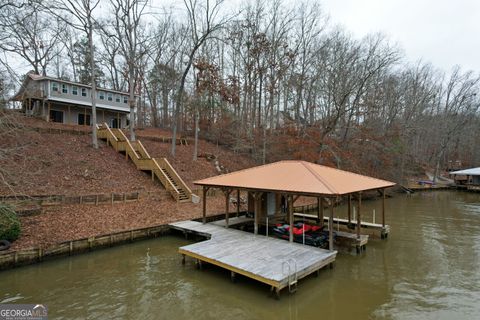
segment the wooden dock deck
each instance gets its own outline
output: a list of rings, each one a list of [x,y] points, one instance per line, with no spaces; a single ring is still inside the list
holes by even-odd
[[[204,224],[193,221],[182,221],[170,224],[170,228],[185,232],[199,234],[205,236],[210,239],[178,248],[180,253],[185,256],[189,256],[198,260],[230,270],[233,278],[237,273],[271,286],[277,295],[284,287],[296,288],[297,281],[333,263],[338,251],[330,251],[287,241],[253,234],[212,224]]]
[[[361,233],[383,239],[388,237],[390,230],[390,226],[388,225],[382,226],[382,224],[379,224],[363,221],[361,223]],[[350,232],[354,231],[348,228],[348,220],[340,218],[333,218],[334,230],[337,230],[337,227],[339,227],[341,231]],[[308,214],[300,213],[294,213],[294,217],[300,217],[308,219],[317,220],[317,215]],[[328,224],[329,217],[324,217],[324,221]],[[357,221],[352,219],[351,222],[352,224],[356,225]]]

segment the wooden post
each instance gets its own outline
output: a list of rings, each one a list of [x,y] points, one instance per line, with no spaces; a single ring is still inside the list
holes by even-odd
[[[120,116],[118,111],[117,113],[117,128],[121,129],[119,128],[121,128],[120,120]]]
[[[65,122],[68,124],[72,123],[71,122],[71,107],[72,106],[68,105],[68,121]]]
[[[238,189],[237,192],[237,217],[239,217],[240,213],[240,189]]]
[[[259,207],[259,203],[258,199],[259,197],[257,192],[255,192],[254,194],[253,192],[254,204],[254,235],[257,235],[258,233],[258,223]]]
[[[208,188],[204,186],[202,186],[203,195],[202,210],[202,223],[205,224],[206,222],[206,206],[207,194]]]
[[[52,103],[48,102],[48,109],[46,119],[48,123],[50,120],[50,114],[51,104]]]
[[[333,251],[334,247],[333,246],[333,225],[334,207],[334,201],[335,200],[331,199],[330,204],[330,213],[328,222],[329,236],[329,250],[332,251]]]
[[[317,224],[320,223],[320,214],[321,216],[320,210],[321,202],[320,197],[317,197]]]
[[[105,121],[105,109],[102,109],[102,123],[106,122]]]
[[[352,197],[350,193],[348,196],[348,224],[352,223],[351,222],[351,218],[352,206]]]
[[[287,207],[288,205],[289,223],[290,227],[289,228],[289,241],[292,242],[293,242],[293,203],[293,196],[289,195],[288,196],[288,202]]]
[[[357,225],[357,239],[360,239],[361,223],[361,207],[362,195],[360,191],[358,194],[358,200]]]
[[[382,227],[385,228],[385,189],[382,189]]]
[[[320,226],[324,226],[324,201],[323,197],[320,197],[318,203],[318,217],[320,225]]]
[[[225,222],[226,223],[225,226],[227,229],[229,226],[229,201],[231,190],[227,189],[225,190],[224,191],[226,199],[225,205],[226,204]]]
[[[83,125],[85,126],[86,125],[86,121],[87,117],[86,118],[87,114],[86,107],[84,109],[84,121]]]

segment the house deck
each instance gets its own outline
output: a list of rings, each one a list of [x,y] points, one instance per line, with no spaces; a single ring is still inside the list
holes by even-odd
[[[212,224],[204,224],[193,221],[183,221],[170,224],[170,228],[185,232],[199,234],[205,236],[210,239],[178,248],[180,254],[230,270],[233,278],[237,273],[271,286],[278,296],[282,288],[296,286],[297,281],[333,263],[338,251],[330,251],[296,243],[291,243],[284,240],[257,235],[233,229],[226,228]]]

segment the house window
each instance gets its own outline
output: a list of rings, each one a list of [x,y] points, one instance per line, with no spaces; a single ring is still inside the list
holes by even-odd
[[[74,95],[78,95],[78,87],[76,86],[72,86],[72,94]]]
[[[62,84],[62,93],[63,93],[67,94],[68,92],[68,85],[66,84]]]
[[[128,97],[127,96],[123,96],[123,103],[126,104],[128,103]]]
[[[107,100],[109,101],[113,101],[113,94],[111,93],[107,93]]]
[[[117,93],[117,95],[115,95],[115,101],[118,103],[120,103],[120,97]]]
[[[104,100],[105,98],[105,93],[103,91],[99,91],[99,98],[100,100]]]
[[[82,88],[81,91],[81,95],[84,97],[88,96],[87,95],[87,89],[86,88]]]
[[[52,91],[57,92],[58,92],[58,83],[54,82],[52,82],[51,87]]]
[[[81,125],[90,125],[91,118],[89,114],[78,113],[78,124]]]

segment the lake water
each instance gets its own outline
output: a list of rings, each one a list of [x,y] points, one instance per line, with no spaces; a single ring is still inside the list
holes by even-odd
[[[240,277],[235,284],[231,283],[229,275],[226,271],[210,266],[201,271],[196,269],[192,260],[187,258],[187,264],[182,266],[181,257],[177,252],[178,247],[190,243],[181,237],[171,236],[140,242],[0,272],[0,303],[42,303],[48,306],[50,319],[318,319],[480,319],[480,194],[457,192],[426,192],[408,196],[400,195],[387,200],[387,223],[392,227],[388,240],[370,240],[365,253],[358,255],[340,253],[337,257],[335,268],[322,270],[318,278],[309,277],[300,282],[297,293],[289,295],[286,289],[278,301],[269,296],[269,287]],[[372,219],[373,208],[380,212],[380,201],[364,201],[362,219]],[[344,208],[338,208],[335,215],[344,215]]]

